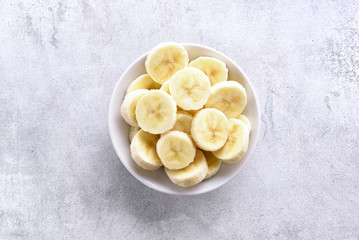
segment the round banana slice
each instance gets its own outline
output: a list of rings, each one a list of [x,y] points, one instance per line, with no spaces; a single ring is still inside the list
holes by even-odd
[[[190,67],[179,71],[169,80],[169,86],[170,92],[176,102],[178,106],[185,110],[196,110],[202,108],[205,103],[206,103],[210,93],[210,82],[207,76],[201,71],[195,68]]]
[[[190,137],[186,133],[178,131],[170,131],[162,135],[156,146],[157,152],[164,166],[169,169],[179,169],[183,168],[187,166],[194,160],[196,149]]]
[[[121,114],[126,122],[130,125],[136,127],[138,127],[138,123],[136,119],[136,107],[138,102],[145,94],[149,92],[150,91],[146,90],[142,89],[143,90],[136,90],[126,95],[123,102],[121,106]]]
[[[132,91],[140,89],[148,89],[146,90],[155,89],[160,89],[161,85],[155,82],[149,75],[150,74],[144,74],[134,79],[136,80],[132,81],[128,88],[127,87],[126,93],[132,92]]]
[[[186,167],[182,169],[176,170],[171,170],[167,168],[165,168],[165,172],[166,172],[170,180],[175,184],[182,187],[189,187],[197,184],[204,180],[207,174],[208,170],[208,168],[206,160],[203,154],[200,150],[197,149],[194,161]]]
[[[246,152],[248,147],[249,138],[249,134],[248,127],[240,120],[233,118],[229,119],[230,131],[227,142],[225,143],[223,147],[218,150],[213,152],[213,155],[220,159],[224,162],[229,163],[233,163],[238,161],[242,159]]]
[[[178,111],[177,113],[177,117],[176,122],[172,130],[175,130],[184,132],[190,135],[191,133],[191,125],[193,117],[192,115],[186,112],[182,111]]]
[[[191,128],[191,134],[198,147],[206,151],[215,151],[221,148],[225,143],[228,137],[229,131],[229,123],[225,115],[220,111],[216,109],[204,109],[196,113],[192,121]]]
[[[131,142],[133,138],[140,129],[139,127],[132,127],[131,125],[129,132],[129,138],[130,142]]]
[[[159,90],[151,90],[140,99],[137,104],[136,111],[136,118],[140,127],[144,130],[150,133],[157,134],[163,133],[173,128],[176,121],[176,110],[177,112],[176,104],[172,97],[168,94],[163,91]]]
[[[184,68],[188,65],[188,54],[184,47],[179,44],[170,42],[168,43],[163,43],[156,46],[148,55],[145,64],[146,70],[153,79],[153,80],[162,85],[169,79],[178,71]]]
[[[208,179],[215,175],[218,171],[221,165],[221,163],[222,161],[214,156],[211,152],[204,152],[205,157],[207,162],[208,167],[208,171],[206,176],[205,179]]]
[[[210,57],[200,57],[190,62],[189,67],[194,67],[199,69],[207,75],[210,81],[212,86],[219,82],[226,81],[228,77],[228,69],[226,68],[226,64],[222,61],[218,59]]]
[[[148,170],[155,170],[162,166],[162,163],[159,158],[156,151],[156,144],[160,136],[151,134],[142,130],[140,130],[134,137],[130,145],[131,153],[132,157],[137,164],[142,168]]]
[[[160,90],[164,91],[169,94],[170,94],[169,85],[169,81],[167,81],[161,86]]]
[[[246,116],[242,114],[243,115],[241,115],[238,117],[236,118],[240,120],[248,127],[250,133],[251,131],[251,124],[249,120]]]
[[[208,100],[204,107],[209,108],[215,108],[221,111],[229,118],[233,118],[238,116],[242,113],[246,106],[247,102],[247,97],[245,89],[241,84],[235,81],[227,81],[218,83],[211,88],[211,92]]]

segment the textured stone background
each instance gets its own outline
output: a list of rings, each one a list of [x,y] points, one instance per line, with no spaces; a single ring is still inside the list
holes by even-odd
[[[203,1],[166,1],[58,0],[11,1],[1,0],[0,5],[0,232],[0,239],[267,239],[359,239],[359,1]],[[165,195],[147,188],[130,175],[118,160],[110,141],[107,125],[107,112],[111,93],[118,78],[134,59],[160,42],[168,40],[199,43],[213,47],[234,59],[250,77],[257,91],[262,112],[262,126],[259,143],[251,159],[240,174],[220,189],[200,196],[182,197]]]

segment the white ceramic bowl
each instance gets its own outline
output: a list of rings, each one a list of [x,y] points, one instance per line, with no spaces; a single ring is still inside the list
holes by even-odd
[[[247,92],[248,102],[244,112],[250,121],[252,126],[248,150],[244,158],[239,162],[232,164],[222,163],[218,173],[213,177],[200,183],[194,187],[184,188],[175,185],[171,182],[162,168],[154,171],[144,170],[137,166],[131,157],[129,137],[129,125],[123,119],[120,112],[120,108],[127,88],[131,81],[140,75],[146,73],[145,67],[146,53],[138,58],[128,67],[119,80],[116,85],[111,98],[109,109],[109,129],[112,142],[116,152],[122,163],[132,175],[145,185],[151,188],[164,193],[179,195],[195,195],[211,191],[221,186],[233,178],[240,170],[249,158],[255,147],[259,133],[260,117],[257,98],[254,90],[248,78],[239,66],[236,65],[232,60],[221,53],[215,50],[201,45],[184,43],[183,45],[188,52],[190,61],[201,56],[215,57],[225,62],[229,71],[229,79],[238,81],[244,86]]]

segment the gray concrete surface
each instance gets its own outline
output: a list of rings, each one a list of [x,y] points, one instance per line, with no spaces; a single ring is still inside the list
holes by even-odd
[[[359,239],[359,5],[358,1],[196,1],[161,1],[61,0],[9,1],[1,0],[0,6],[0,239]],[[260,139],[256,151],[241,173],[222,188],[207,194],[191,197],[168,196],[147,188],[130,175],[118,160],[110,141],[107,125],[107,111],[111,93],[118,78],[134,59],[160,42],[168,40],[199,43],[218,49],[236,61],[248,74],[257,90],[263,115]]]

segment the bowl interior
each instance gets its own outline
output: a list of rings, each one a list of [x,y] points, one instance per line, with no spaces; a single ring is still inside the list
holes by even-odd
[[[210,48],[194,44],[182,44],[188,52],[190,61],[201,56],[215,57],[225,62],[229,71],[229,80],[235,80],[241,83],[245,88],[247,92],[248,102],[244,113],[250,121],[252,126],[252,131],[250,137],[248,149],[246,156],[239,162],[232,164],[223,163],[215,176],[195,186],[187,188],[178,187],[171,182],[162,168],[154,171],[143,170],[132,160],[130,151],[129,132],[129,125],[123,119],[120,112],[120,108],[127,88],[131,81],[140,75],[146,73],[145,64],[147,53],[140,57],[128,67],[117,83],[112,96],[109,109],[109,127],[111,139],[117,154],[123,164],[131,174],[144,184],[154,189],[165,193],[181,195],[195,195],[213,190],[223,185],[235,176],[239,171],[243,165],[248,159],[255,146],[259,132],[259,111],[257,99],[254,91],[248,79],[244,73],[232,60],[220,53]]]

